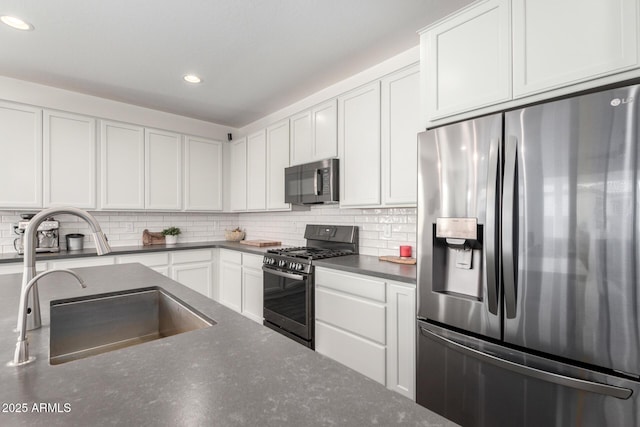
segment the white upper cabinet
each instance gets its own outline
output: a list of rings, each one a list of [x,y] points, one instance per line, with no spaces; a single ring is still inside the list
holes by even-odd
[[[247,207],[247,138],[242,138],[235,141],[230,144],[230,171],[229,176],[230,180],[229,187],[229,196],[230,210],[235,211],[245,211]]]
[[[266,210],[266,138],[265,129],[247,136],[247,210]]]
[[[381,201],[380,196],[380,147],[380,82],[376,81],[339,97],[338,102],[339,117],[338,122],[338,137],[340,152],[340,207],[370,206],[379,205]]]
[[[337,157],[337,107],[336,100],[333,99],[317,106],[310,110],[299,113],[290,118],[291,152],[291,165],[301,164],[333,157]]]
[[[424,103],[428,120],[432,120],[443,117],[497,103],[511,99],[511,57],[510,0],[488,0],[474,5],[426,29],[421,35],[421,61],[423,68],[423,85]]]
[[[180,210],[182,199],[182,148],[181,135],[175,133],[153,129],[145,129],[145,205],[146,209],[169,210]]]
[[[283,210],[290,209],[290,204],[284,202],[285,196],[284,185],[285,187],[285,168],[289,166],[289,120],[287,119],[266,128],[267,160],[267,210]]]
[[[139,126],[107,121],[101,121],[100,139],[101,143],[101,174],[101,201],[100,205],[102,209],[142,210],[145,206],[144,193],[145,189],[144,128]]]
[[[575,83],[637,66],[638,62],[638,41],[636,33],[638,26],[638,0],[513,0],[513,62],[514,96],[518,97],[557,87]]]
[[[391,75],[382,79],[381,98],[381,128],[382,204],[388,206],[416,206],[417,200],[417,134],[421,130],[420,103],[420,68],[416,65]]]
[[[312,126],[311,111],[306,111],[295,115],[290,118],[290,125],[291,165],[303,164],[310,161],[313,157]]]
[[[222,210],[222,142],[190,136],[185,136],[184,180],[184,210],[218,211]]]
[[[42,109],[4,102],[0,102],[0,166],[0,208],[37,208],[42,207]]]
[[[331,100],[312,109],[312,116],[314,147],[314,156],[313,160],[321,160],[323,159],[337,157],[338,153],[337,142],[337,100]]]
[[[44,110],[44,116],[43,147],[44,151],[43,172],[44,207],[61,206],[72,206],[87,209],[96,209],[96,120],[90,117],[54,111]]]

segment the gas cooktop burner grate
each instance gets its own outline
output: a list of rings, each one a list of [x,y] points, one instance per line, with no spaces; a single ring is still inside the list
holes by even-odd
[[[314,260],[349,255],[353,254],[354,252],[350,250],[343,250],[308,247],[295,247],[291,248],[272,249],[267,251],[269,253],[288,256],[294,258],[302,258],[312,260]]]

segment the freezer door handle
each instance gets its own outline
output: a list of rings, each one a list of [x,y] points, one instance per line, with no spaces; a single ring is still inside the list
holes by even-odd
[[[517,165],[517,139],[511,135],[506,142],[505,147],[504,186],[503,192],[502,219],[502,259],[505,305],[506,318],[512,319],[516,317],[517,261],[517,244],[514,243],[518,230],[516,229],[517,219],[516,205]]]
[[[499,291],[498,286],[499,282],[497,274],[498,270],[496,254],[497,253],[498,233],[497,220],[499,187],[498,173],[500,160],[499,154],[500,139],[491,140],[489,156],[489,167],[487,181],[487,194],[486,221],[485,227],[486,239],[486,270],[488,302],[488,309],[491,314],[498,315],[498,297]]]
[[[506,369],[516,373],[540,380],[588,392],[614,397],[620,399],[628,399],[632,394],[632,390],[625,388],[590,381],[554,373],[531,367],[526,366],[497,357],[474,349],[442,336],[421,326],[421,334],[451,349],[484,362],[489,363],[500,368]]]

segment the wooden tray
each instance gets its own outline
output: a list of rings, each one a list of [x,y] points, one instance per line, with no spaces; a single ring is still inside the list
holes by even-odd
[[[276,246],[280,246],[281,242],[277,241],[265,240],[242,240],[238,243],[251,246],[261,247]]]
[[[415,265],[417,261],[416,260],[415,258],[406,257],[390,256],[379,256],[379,260],[382,261],[386,261],[401,264],[411,265]]]

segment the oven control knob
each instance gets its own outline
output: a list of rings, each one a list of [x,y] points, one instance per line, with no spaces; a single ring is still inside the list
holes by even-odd
[[[301,270],[303,269],[303,265],[301,263],[297,263],[295,267],[296,270]]]
[[[295,269],[295,267],[296,263],[292,262],[289,263],[289,268],[291,269]]]
[[[279,268],[280,267],[284,267],[286,265],[286,261],[282,260],[281,259],[278,263]]]

